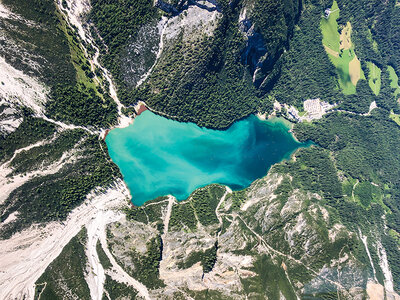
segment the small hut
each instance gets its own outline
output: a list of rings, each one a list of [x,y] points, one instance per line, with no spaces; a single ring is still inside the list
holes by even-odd
[[[330,8],[327,8],[324,13],[326,19],[327,18],[328,20],[330,13],[331,15],[331,11]]]

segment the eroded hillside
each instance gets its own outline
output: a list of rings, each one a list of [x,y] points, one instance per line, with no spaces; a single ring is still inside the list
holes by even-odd
[[[339,1],[331,3],[311,0],[195,1],[26,0],[0,1],[0,299],[132,299],[399,299],[400,281],[400,205],[400,158],[397,150],[400,137],[400,108],[398,99],[400,7],[396,1]],[[103,138],[109,128],[129,125],[141,104],[156,113],[180,121],[189,121],[212,128],[223,128],[252,113],[283,116],[294,123],[293,131],[299,140],[313,140],[315,145],[298,151],[288,160],[274,166],[267,175],[243,191],[232,191],[224,186],[212,185],[196,190],[186,201],[178,202],[171,196],[157,198],[140,207],[131,207],[129,192],[116,165],[110,159]],[[358,80],[351,81],[350,58],[357,59]],[[341,14],[330,20],[324,9],[337,7]]]

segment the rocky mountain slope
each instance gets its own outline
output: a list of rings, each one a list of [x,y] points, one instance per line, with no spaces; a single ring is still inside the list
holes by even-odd
[[[398,88],[400,74],[398,40],[400,7],[396,1],[338,1],[340,33],[349,21],[354,29],[351,36],[365,79],[360,79],[354,95],[343,94],[339,84],[344,76],[330,59],[322,42],[321,21],[330,2],[310,0],[166,1],[54,0],[0,0],[0,299],[366,299],[400,299],[400,155],[397,150],[400,140]],[[171,196],[157,198],[140,207],[131,207],[129,192],[116,165],[110,159],[104,139],[107,129],[127,126],[135,116],[139,103],[166,117],[221,129],[252,113],[279,115],[295,122],[293,131],[298,139],[315,141],[315,145],[298,151],[288,160],[276,165],[262,178],[243,191],[231,191],[227,186],[212,185],[196,190],[186,201],[178,202]],[[370,62],[380,70],[380,93],[373,93],[368,85]],[[303,101],[315,98],[328,102],[329,110],[303,107]],[[302,118],[311,122],[295,123]]]

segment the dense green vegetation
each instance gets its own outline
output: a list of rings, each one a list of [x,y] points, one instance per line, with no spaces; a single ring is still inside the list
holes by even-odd
[[[108,128],[116,122],[116,105],[110,97],[105,95],[103,98],[98,95],[94,89],[87,88],[82,84],[76,84],[78,85],[68,86],[58,85],[52,90],[51,95],[53,101],[46,102],[46,109],[50,116],[57,120],[63,120],[78,125],[89,125]],[[108,103],[104,103],[104,99],[108,99]]]
[[[38,26],[29,26],[23,22],[16,21],[5,25],[5,31],[8,37],[20,47],[27,47],[30,54],[28,59],[22,55],[26,51],[10,51],[1,53],[11,65],[22,70],[28,74],[38,76],[50,89],[49,100],[46,104],[46,114],[52,118],[80,125],[106,127],[116,122],[116,105],[92,79],[94,75],[90,70],[90,66],[83,52],[82,46],[77,34],[67,24],[62,15],[55,6],[55,2],[50,0],[38,0],[30,1],[20,0],[12,1],[8,0],[3,3],[10,6],[12,10],[29,20],[35,22]]]
[[[195,231],[197,227],[197,220],[195,214],[194,209],[190,201],[186,201],[174,206],[173,206],[169,223],[169,228],[176,231],[179,230],[186,230]]]
[[[10,165],[13,169],[12,175],[23,174],[30,171],[37,169],[55,162],[59,160],[62,156],[65,149],[71,149],[79,142],[82,137],[82,132],[74,130],[67,130],[60,133],[58,137],[54,141],[45,144],[41,146],[35,147],[27,151],[23,151],[17,154],[14,159],[10,163]]]
[[[174,230],[179,230],[183,229],[195,231],[197,227],[197,220],[204,226],[206,226],[218,223],[218,220],[216,216],[215,211],[219,201],[225,192],[225,187],[214,184],[195,190],[184,202],[174,206],[173,207],[169,224],[170,228]]]
[[[259,296],[254,299],[262,299],[266,298],[271,299],[280,299],[280,294],[281,292],[286,299],[296,299],[296,295],[291,284],[286,277],[284,269],[276,263],[274,263],[270,257],[266,255],[260,255],[257,259],[252,269],[257,275],[253,277],[242,279],[245,295],[251,295],[255,294]]]
[[[193,192],[191,196],[191,202],[201,224],[205,226],[218,223],[218,220],[215,213],[219,200],[220,200],[225,192],[225,188],[221,186],[217,185],[212,185],[205,188],[199,189]]]
[[[271,91],[274,98],[281,103],[286,103],[301,106],[303,100],[311,98],[319,98],[332,103],[338,101],[338,89],[336,81],[336,71],[329,58],[322,44],[322,34],[320,28],[321,17],[326,7],[321,3],[317,1],[304,1],[304,9],[297,25],[295,28],[293,36],[289,43],[289,50],[283,54],[279,62],[282,66],[279,78]]]
[[[104,292],[102,299],[104,300],[113,299],[136,299],[138,292],[133,288],[132,287],[125,284],[112,279],[109,275],[106,274],[106,279],[104,284],[104,288],[106,292],[107,290],[108,295]]]
[[[9,237],[13,232],[25,228],[33,223],[55,220],[64,220],[70,211],[85,200],[88,193],[96,187],[101,186],[105,187],[111,184],[117,178],[121,178],[121,175],[116,165],[109,161],[105,154],[107,147],[104,141],[99,141],[97,137],[87,135],[82,129],[78,135],[82,140],[78,147],[74,150],[79,154],[80,158],[72,164],[65,164],[57,173],[33,178],[12,192],[5,202],[0,205],[0,219],[5,220],[12,213],[18,210],[19,216],[19,221],[14,223],[8,224],[2,228],[1,238]],[[72,151],[68,148],[60,150],[65,151]],[[76,134],[71,137],[76,138]]]
[[[90,299],[90,291],[85,279],[86,267],[87,259],[85,253],[85,249],[87,237],[86,229],[82,229],[64,248],[59,256],[49,265],[45,271],[36,282],[35,299],[44,299],[52,300],[59,299],[69,299],[73,298],[82,299]]]
[[[146,286],[147,288],[152,289],[163,287],[164,285],[163,281],[159,279],[159,267],[162,257],[163,243],[160,235],[152,238],[147,242],[147,250],[145,254],[141,254],[135,250],[130,253],[130,257],[135,268],[127,268],[130,274],[136,279]]]
[[[233,191],[231,195],[230,196],[232,199],[232,210],[238,210],[243,202],[246,200],[246,190],[243,190],[239,191]]]
[[[200,262],[203,269],[203,273],[207,273],[211,272],[216,262],[217,256],[218,247],[218,243],[216,242],[213,246],[209,248],[202,251],[195,252],[191,252],[185,259],[185,260],[179,263],[178,262],[178,267],[182,269],[186,269],[189,268],[195,264],[199,262]]]
[[[257,73],[255,84],[266,90],[273,82],[278,73],[273,71],[275,62],[282,53],[292,32],[301,5],[299,1],[291,1],[261,0],[256,2],[250,17],[255,24],[257,33],[261,35],[263,51],[253,55],[257,46],[252,46],[246,51],[247,46],[243,34],[238,31],[238,16],[244,2],[233,3],[221,2],[223,16],[218,22],[217,29],[212,37],[203,36],[201,32],[190,40],[185,40],[181,35],[175,40],[164,47],[163,55],[146,83],[138,89],[132,89],[130,82],[129,75],[122,71],[122,63],[127,48],[138,33],[140,26],[154,22],[158,15],[152,5],[152,1],[143,0],[138,3],[126,0],[116,3],[105,0],[95,0],[92,4],[91,18],[104,41],[104,63],[112,73],[117,83],[119,98],[127,105],[135,104],[138,100],[143,100],[153,108],[175,117],[181,121],[191,121],[203,126],[215,128],[226,128],[234,121],[254,112],[258,109],[270,109],[270,102],[253,86],[252,75],[255,70],[255,61],[262,59],[262,67]],[[273,76],[266,76],[272,72]]]
[[[330,183],[327,187],[328,194],[324,193],[324,198],[328,199],[328,204],[337,210],[337,215],[345,225],[356,230],[358,226],[368,233],[373,228],[381,228],[382,224],[381,216],[386,212],[386,225],[395,232],[400,232],[400,208],[398,200],[400,196],[399,182],[400,158],[397,150],[400,140],[400,127],[388,118],[388,112],[381,109],[375,109],[371,117],[365,117],[341,113],[331,114],[319,121],[312,124],[298,124],[295,128],[297,137],[301,140],[311,138],[323,148],[330,150],[333,159],[337,168],[349,178],[355,178],[361,182],[354,188],[354,202],[342,199],[338,177],[330,179]],[[394,258],[400,254],[393,236],[382,233],[381,238],[387,245],[388,256],[392,267],[393,277],[400,272],[400,267]],[[314,174],[309,174],[303,178],[309,183]],[[349,187],[343,189],[343,193],[349,196]],[[397,278],[394,283],[399,288],[400,282]],[[296,171],[301,175],[300,170]]]
[[[372,202],[378,202],[380,201],[382,196],[382,192],[379,186],[374,185],[369,182],[360,182],[354,189],[354,195],[361,204],[365,207],[369,207]]]
[[[98,255],[99,259],[100,262],[104,269],[104,270],[108,269],[112,267],[112,265],[109,259],[103,249],[101,244],[100,240],[98,240],[96,246],[96,251]]]
[[[291,182],[291,185],[295,188],[301,188],[312,192],[321,193],[326,200],[330,202],[336,202],[341,200],[342,196],[342,188],[337,175],[337,171],[332,161],[328,152],[318,147],[313,147],[309,149],[302,149],[296,153],[296,162],[287,162],[273,167],[274,171],[285,174],[286,173],[294,174],[296,175]],[[284,193],[283,197],[288,191],[281,186],[277,191],[278,195]],[[285,181],[283,183],[285,186]]]
[[[55,125],[46,121],[42,119],[33,117],[30,111],[23,111],[22,115],[24,119],[20,126],[17,129],[17,130],[6,136],[0,135],[0,161],[5,161],[6,159],[10,159],[15,150],[28,146],[37,142],[45,139],[54,133],[56,129]]]

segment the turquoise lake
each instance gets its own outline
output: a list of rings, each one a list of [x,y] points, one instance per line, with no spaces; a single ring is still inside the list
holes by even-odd
[[[238,190],[247,187],[256,179],[265,176],[272,165],[284,159],[289,159],[291,155],[297,148],[307,146],[295,140],[289,131],[289,127],[281,120],[277,119],[262,121],[253,115],[243,120],[236,122],[226,130],[221,131],[202,128],[192,123],[183,123],[175,121],[156,115],[149,111],[145,111],[139,116],[135,118],[134,123],[125,128],[117,128],[110,131],[106,138],[109,153],[112,159],[119,167],[132,196],[132,202],[136,205],[141,205],[146,201],[165,195],[171,194],[179,200],[184,200],[197,188],[213,183],[225,184],[234,190]]]

